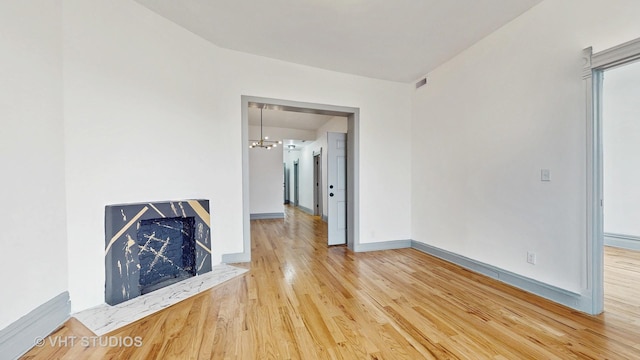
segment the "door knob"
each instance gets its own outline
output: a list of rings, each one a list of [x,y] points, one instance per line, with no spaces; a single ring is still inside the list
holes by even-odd
[[[332,193],[329,194],[331,198],[332,197],[335,195]]]

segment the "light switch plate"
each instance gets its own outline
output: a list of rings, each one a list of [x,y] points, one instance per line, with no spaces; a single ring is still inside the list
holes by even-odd
[[[546,182],[550,181],[550,170],[548,169],[542,169],[541,172],[541,181]]]

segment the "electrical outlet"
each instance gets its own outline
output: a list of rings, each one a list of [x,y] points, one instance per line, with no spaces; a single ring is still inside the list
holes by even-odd
[[[527,262],[533,265],[535,265],[537,261],[536,254],[536,253],[531,252],[527,252]]]

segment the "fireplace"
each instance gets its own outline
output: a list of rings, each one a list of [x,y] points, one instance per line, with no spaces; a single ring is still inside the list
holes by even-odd
[[[191,277],[211,271],[211,253],[209,205],[207,200],[176,201],[132,204],[108,205],[105,209],[105,272],[106,276],[105,289],[105,302],[111,306]]]
[[[196,268],[195,264],[194,217],[183,218],[175,217],[144,220],[140,221],[140,226],[137,232],[138,258],[140,266],[140,275],[139,282],[141,294],[147,293],[195,275]]]

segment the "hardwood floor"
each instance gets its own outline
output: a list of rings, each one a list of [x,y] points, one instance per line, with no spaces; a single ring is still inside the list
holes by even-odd
[[[326,247],[326,225],[319,219],[288,207],[286,220],[252,220],[252,261],[246,274],[109,334],[116,338],[140,336],[143,342],[141,347],[61,346],[51,346],[50,342],[27,353],[23,359],[324,359],[640,359],[640,292],[635,284],[640,277],[640,254],[613,249],[606,249],[606,313],[595,317],[585,315],[411,249],[352,254],[344,247]],[[87,329],[73,319],[50,337],[91,336]]]

